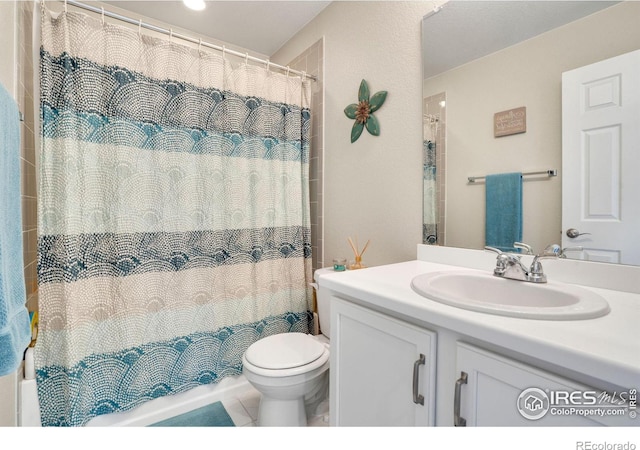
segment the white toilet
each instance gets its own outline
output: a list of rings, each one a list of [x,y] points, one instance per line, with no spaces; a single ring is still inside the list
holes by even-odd
[[[330,320],[329,300],[323,296],[321,290],[316,288],[319,321],[322,334],[315,336],[302,333],[283,333],[269,336],[256,342],[249,347],[243,356],[243,372],[249,382],[261,393],[261,397],[257,422],[258,426],[307,426],[307,415],[305,400],[318,395],[319,391],[325,390],[328,385]],[[321,272],[333,269],[321,269],[316,272],[315,277]]]

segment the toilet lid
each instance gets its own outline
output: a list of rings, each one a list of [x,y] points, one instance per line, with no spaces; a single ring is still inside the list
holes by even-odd
[[[302,333],[281,333],[264,338],[251,345],[246,351],[245,356],[248,362],[258,367],[269,369],[285,369],[297,367],[311,363],[320,357],[325,352],[325,347],[310,336]]]

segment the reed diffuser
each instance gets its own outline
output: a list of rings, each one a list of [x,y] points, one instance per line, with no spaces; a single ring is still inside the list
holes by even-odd
[[[366,266],[362,264],[362,256],[366,250],[370,242],[370,240],[367,241],[363,248],[359,253],[357,243],[357,237],[356,240],[356,245],[349,236],[348,241],[354,253],[355,257],[355,262],[347,267],[349,270],[353,270],[365,268]]]

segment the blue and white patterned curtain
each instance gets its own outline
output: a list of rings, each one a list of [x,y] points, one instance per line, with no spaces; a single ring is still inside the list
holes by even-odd
[[[41,60],[42,146],[39,163],[39,333],[36,348],[37,383],[43,425],[82,425],[94,416],[133,408],[150,399],[180,392],[242,373],[241,356],[250,343],[273,333],[309,331],[311,265],[308,178],[310,81],[268,71],[266,67],[229,62],[218,52],[206,52],[153,37],[79,13],[54,14],[43,10]]]

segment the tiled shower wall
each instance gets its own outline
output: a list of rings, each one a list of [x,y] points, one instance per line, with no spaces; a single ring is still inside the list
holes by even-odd
[[[31,1],[18,1],[17,34],[17,101],[24,118],[21,124],[21,156],[23,242],[24,270],[28,310],[33,311],[37,309],[37,228],[36,145],[37,120],[34,104],[34,86],[33,35],[33,14],[36,4]]]
[[[303,71],[316,77],[317,81],[312,83],[312,102],[311,106],[312,118],[310,161],[309,169],[310,187],[311,229],[312,249],[312,264],[314,270],[325,266],[323,244],[323,165],[324,143],[323,135],[324,127],[323,120],[324,100],[324,85],[323,81],[324,71],[324,45],[323,40],[319,40],[291,62],[289,66],[293,69]]]
[[[446,245],[445,225],[446,199],[445,185],[446,163],[446,93],[440,93],[435,95],[424,98],[423,107],[423,117],[424,135],[425,139],[431,138],[436,143],[435,154],[437,200],[437,239],[436,244],[441,246]]]

